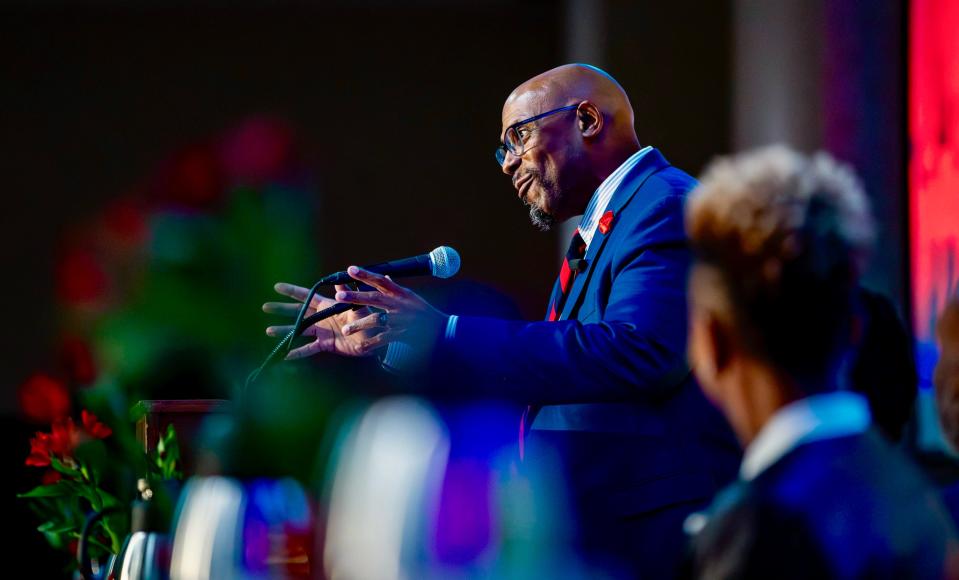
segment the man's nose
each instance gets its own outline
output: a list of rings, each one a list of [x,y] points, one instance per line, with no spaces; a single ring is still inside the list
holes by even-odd
[[[521,158],[518,156],[507,150],[504,159],[502,166],[502,171],[507,175],[513,175],[521,164]]]

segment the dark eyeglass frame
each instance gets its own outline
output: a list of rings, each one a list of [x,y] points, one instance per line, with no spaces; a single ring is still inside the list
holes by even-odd
[[[520,127],[543,118],[561,112],[579,108],[579,104],[574,104],[551,110],[517,122],[509,126],[504,132],[504,141],[499,144],[495,151],[495,159],[501,168],[506,158],[507,151],[517,157],[522,156],[525,152],[525,144],[516,131]],[[508,137],[511,131],[516,133],[516,141],[520,143],[521,147],[518,151],[512,145]]]

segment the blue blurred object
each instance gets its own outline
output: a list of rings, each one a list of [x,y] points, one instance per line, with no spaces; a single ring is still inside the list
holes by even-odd
[[[313,514],[309,498],[301,486],[292,479],[269,480],[261,479],[245,482],[223,477],[207,477],[190,479],[183,492],[174,529],[170,573],[171,579],[266,578],[287,578],[310,577],[313,545]]]
[[[324,535],[323,556],[325,577],[380,580],[407,578],[526,578],[602,578],[600,571],[585,566],[573,546],[575,524],[571,518],[557,460],[544,462],[533,469],[516,464],[515,408],[488,402],[448,407],[438,411],[424,401],[409,397],[392,397],[354,411],[335,436],[337,442],[330,465],[326,495],[328,518]]]

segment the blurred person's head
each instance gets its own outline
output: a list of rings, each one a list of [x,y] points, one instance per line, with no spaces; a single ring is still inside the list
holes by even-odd
[[[933,377],[938,414],[945,438],[954,450],[959,450],[959,297],[955,297],[947,306],[938,321],[936,331],[940,349],[940,357],[935,369]]]
[[[547,71],[523,83],[510,94],[503,107],[500,140],[516,150],[505,149],[501,169],[511,177],[520,198],[529,208],[533,224],[546,230],[555,222],[565,220],[582,213],[596,188],[640,146],[633,125],[633,111],[627,95],[618,82],[602,70],[588,65],[570,64]],[[525,124],[524,120],[551,113]]]
[[[696,259],[690,278],[690,360],[705,394],[722,408],[743,444],[750,442],[775,411],[794,400],[835,388],[839,368],[851,338],[852,306],[858,277],[872,233],[867,201],[853,172],[822,152],[809,158],[780,145],[716,160],[707,170],[687,207],[687,228]]]

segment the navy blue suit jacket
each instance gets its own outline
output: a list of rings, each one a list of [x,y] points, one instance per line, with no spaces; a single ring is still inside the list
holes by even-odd
[[[693,178],[672,166],[654,148],[625,177],[606,208],[615,215],[607,234],[597,230],[586,255],[586,269],[578,273],[558,321],[527,322],[460,316],[454,338],[440,342],[435,367],[446,387],[462,393],[511,399],[537,408],[527,443],[527,461],[535,461],[537,449],[559,450],[579,517],[597,518],[634,516],[677,504],[706,501],[734,475],[740,451],[725,421],[704,398],[692,378],[685,358],[687,329],[686,279],[691,257],[685,238],[683,208],[688,192],[697,184]]]
[[[822,440],[799,445],[749,482],[738,482],[718,495],[705,528],[694,538],[694,576],[705,578],[954,578],[959,571],[959,546],[948,515],[935,492],[921,477],[919,471],[874,431],[861,434]]]

